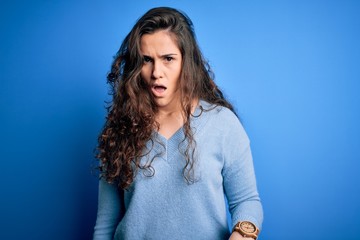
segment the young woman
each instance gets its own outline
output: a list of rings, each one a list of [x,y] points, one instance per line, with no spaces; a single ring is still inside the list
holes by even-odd
[[[139,19],[120,47],[108,76],[113,92],[112,104],[108,107],[108,114],[104,128],[99,138],[98,153],[101,171],[98,212],[94,235],[94,239],[128,239],[132,240],[145,239],[215,239],[256,239],[262,224],[262,207],[257,190],[249,140],[232,107],[214,82],[211,72],[198,47],[191,20],[183,13],[173,8],[156,8],[150,10]],[[231,214],[233,231],[229,231],[226,214],[227,205]]]

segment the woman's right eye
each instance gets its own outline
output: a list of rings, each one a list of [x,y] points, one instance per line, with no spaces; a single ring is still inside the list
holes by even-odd
[[[152,60],[150,57],[144,56],[144,62],[147,63],[151,62]]]

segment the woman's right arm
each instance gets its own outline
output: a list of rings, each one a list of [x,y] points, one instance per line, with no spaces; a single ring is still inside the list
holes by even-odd
[[[108,183],[103,179],[100,179],[99,184],[98,209],[96,223],[94,230],[93,240],[112,240],[117,226],[122,217],[124,213],[123,202],[123,194],[120,193],[116,185]]]

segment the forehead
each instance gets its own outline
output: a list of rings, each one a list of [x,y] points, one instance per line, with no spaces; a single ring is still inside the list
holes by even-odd
[[[176,36],[172,33],[166,30],[160,30],[150,34],[144,34],[141,38],[140,45],[140,49],[143,54],[146,54],[146,52],[162,52],[160,53],[165,54],[169,51],[176,52],[176,53],[180,52],[178,45]]]

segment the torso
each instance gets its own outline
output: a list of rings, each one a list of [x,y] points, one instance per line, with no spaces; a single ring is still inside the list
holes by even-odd
[[[216,109],[203,113],[199,106],[193,116],[200,116],[190,118],[191,127],[196,133],[194,137],[197,144],[198,154],[193,178],[197,180],[194,184],[187,183],[183,174],[185,164],[184,153],[186,146],[184,140],[184,131],[176,131],[183,127],[184,121],[180,121],[175,114],[164,115],[157,119],[161,129],[153,136],[153,141],[148,142],[149,155],[143,157],[140,162],[145,165],[153,160],[151,164],[154,170],[154,175],[150,178],[145,170],[139,170],[135,177],[134,181],[124,193],[124,205],[126,212],[116,228],[115,239],[147,239],[151,240],[164,239],[207,239],[211,240],[228,239],[229,235],[226,214],[226,205],[224,199],[223,181],[222,174],[224,164],[222,150],[225,135],[223,135],[225,128],[220,123],[223,119]],[[202,106],[206,109],[211,109],[211,104],[203,102]]]

